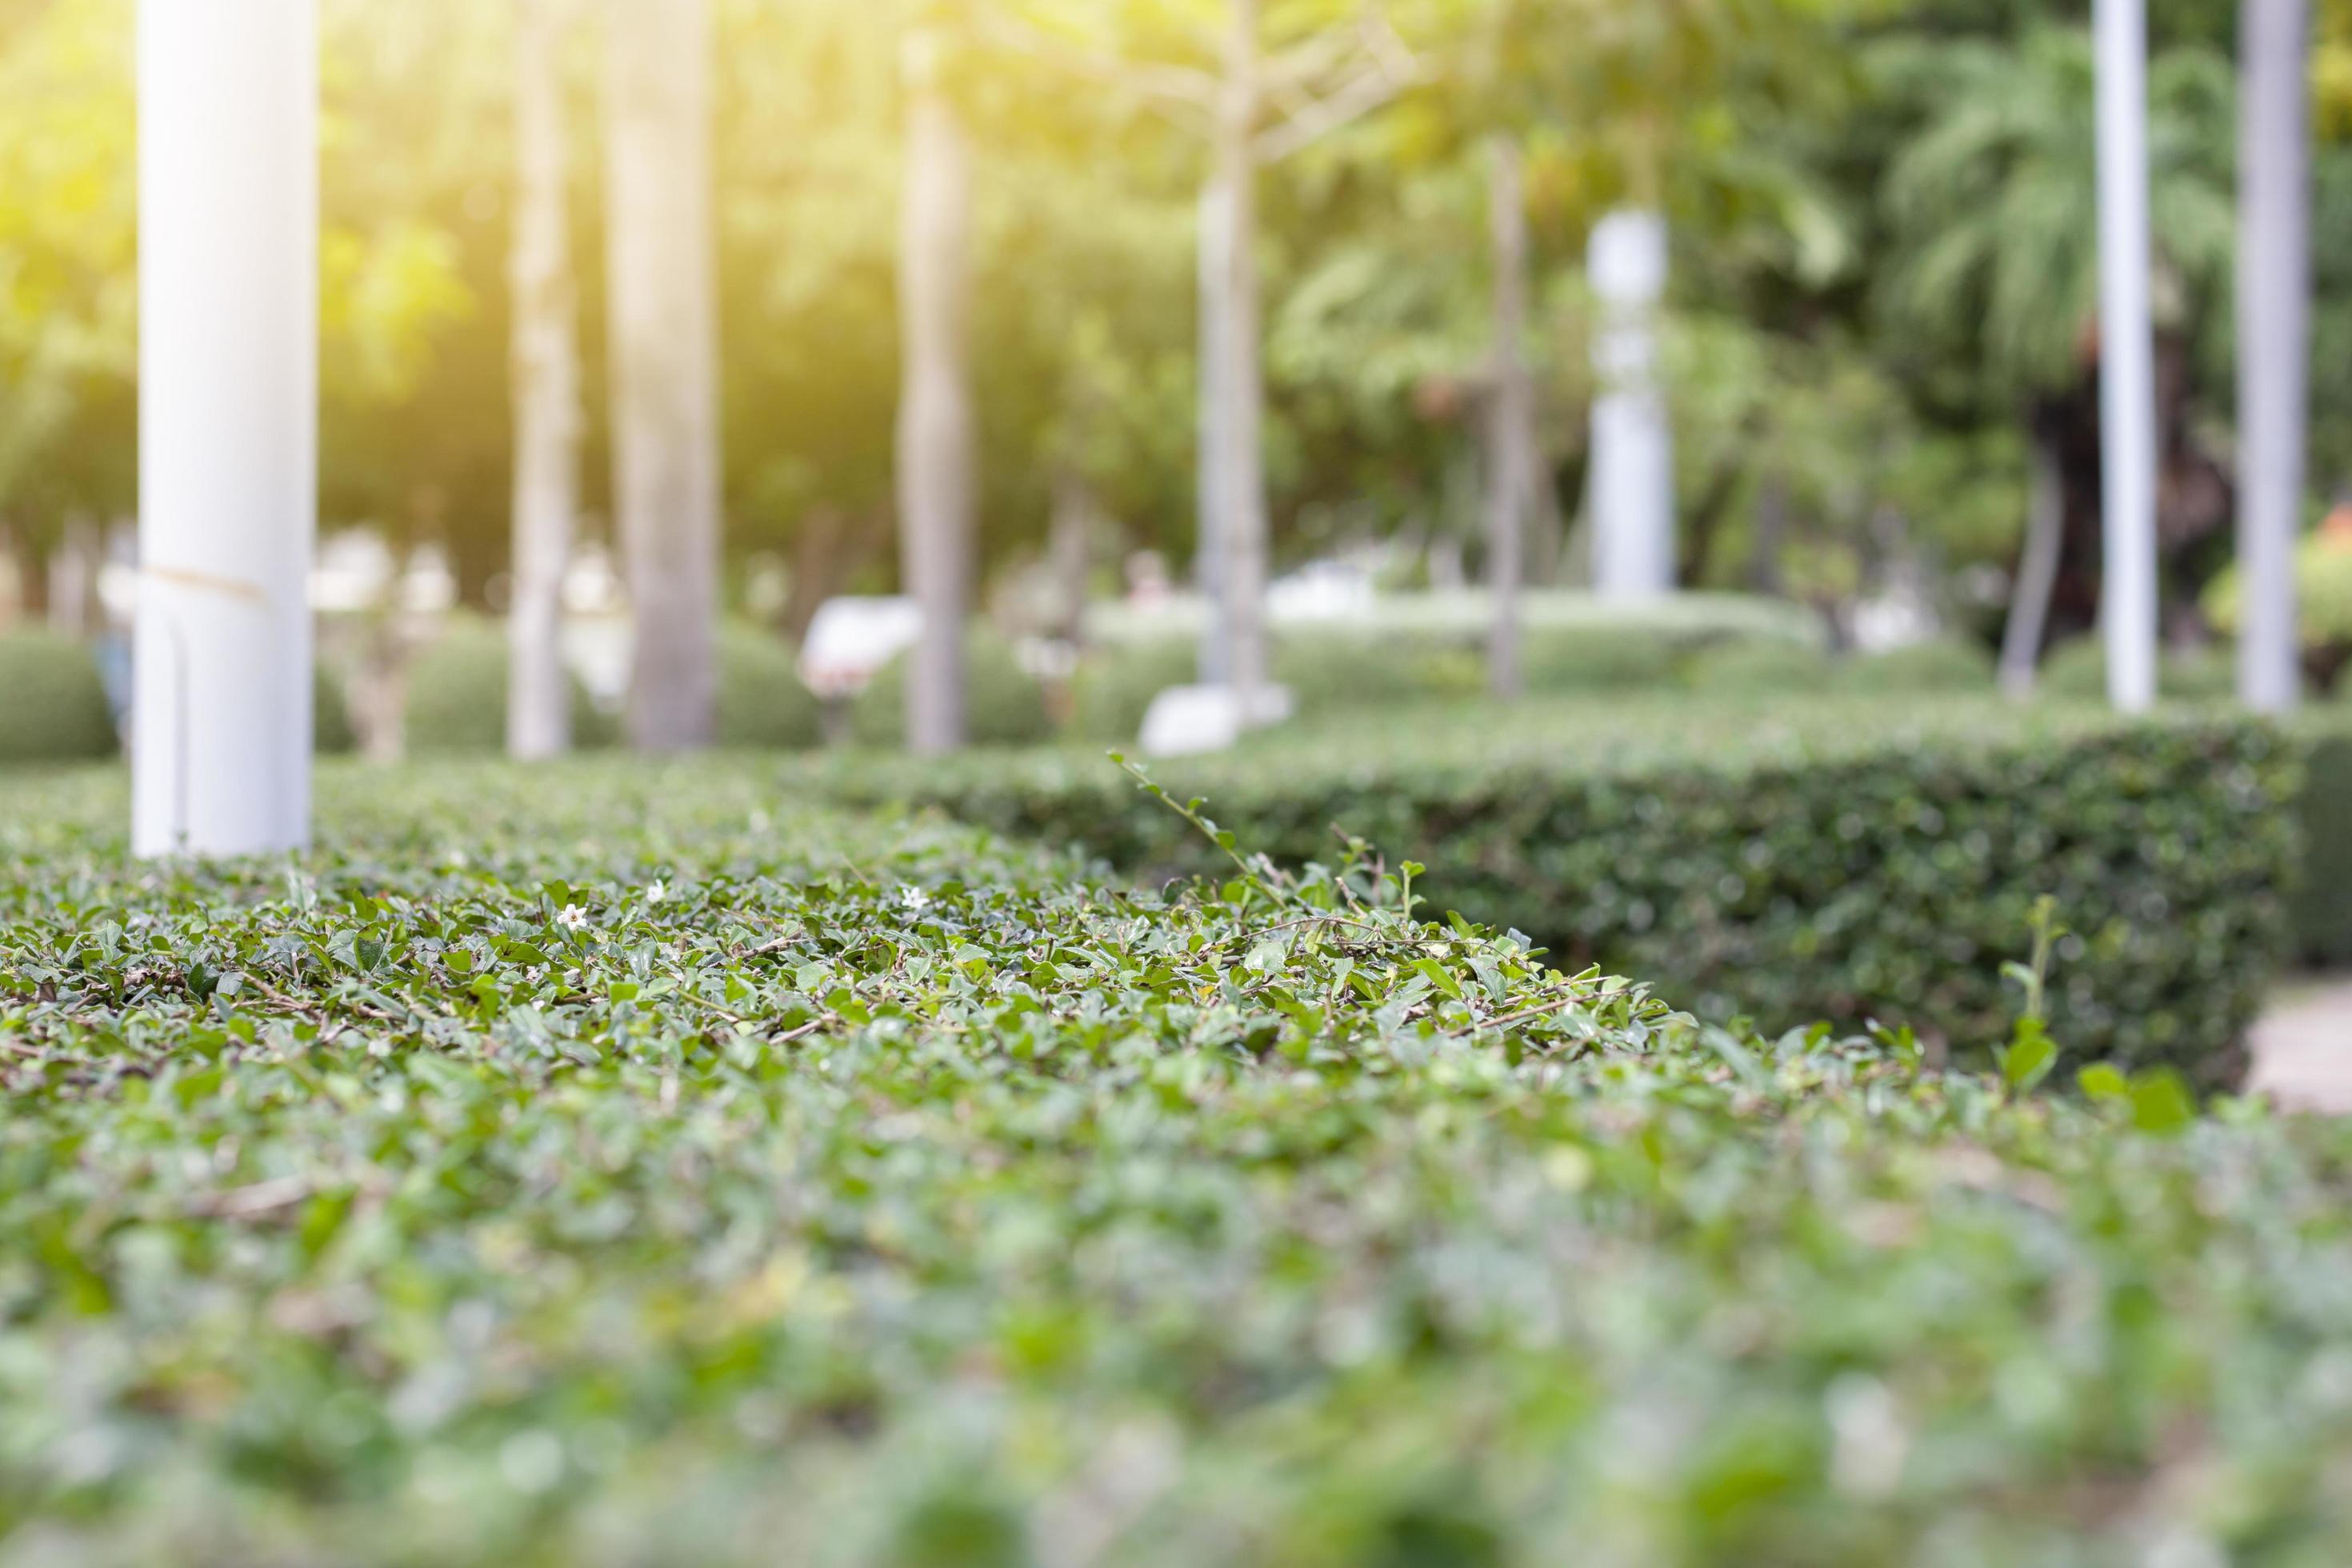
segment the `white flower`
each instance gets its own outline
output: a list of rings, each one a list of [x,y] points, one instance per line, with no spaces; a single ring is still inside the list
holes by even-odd
[[[644,895],[646,902],[650,905],[661,904],[668,896],[668,889],[665,880],[657,879],[647,886]]]
[[[565,931],[576,932],[585,929],[589,923],[589,918],[585,910],[578,904],[568,904],[556,915],[556,923]]]
[[[911,910],[919,910],[928,907],[931,901],[929,897],[921,888],[906,883],[899,888],[899,897],[903,906]]]

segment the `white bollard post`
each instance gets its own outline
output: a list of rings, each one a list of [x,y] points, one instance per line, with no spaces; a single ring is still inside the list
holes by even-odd
[[[1588,500],[1595,587],[1604,600],[1636,600],[1671,594],[1675,587],[1676,556],[1672,438],[1666,406],[1657,374],[1656,314],[1666,284],[1668,263],[1665,225],[1656,213],[1622,209],[1602,218],[1591,237],[1587,269],[1601,314],[1592,353],[1600,390],[1591,413],[1591,461]]]
[[[2101,326],[2104,561],[2101,614],[2110,700],[2120,711],[2136,712],[2152,708],[2157,697],[2158,584],[2156,542],[2156,425],[2151,308],[2144,0],[2095,0],[2099,236],[2102,280]]]
[[[2311,274],[2308,88],[2310,15],[2307,0],[2242,0],[2240,101],[2240,227],[2238,273],[2238,382],[2240,440],[2239,556],[2243,595],[2240,620],[2240,694],[2256,710],[2280,714],[2296,706],[2301,680],[2295,559],[2305,484]]]
[[[139,8],[141,586],[135,633],[132,847],[139,856],[248,854],[299,847],[307,841],[311,741],[311,631],[306,588],[315,532],[317,269],[317,65],[313,0],[143,0]]]

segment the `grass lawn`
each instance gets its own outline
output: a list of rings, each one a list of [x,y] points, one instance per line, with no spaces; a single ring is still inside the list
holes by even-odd
[[[313,856],[196,871],[128,864],[119,776],[77,773],[0,785],[0,1563],[2339,1563],[2352,1537],[2352,1132],[2221,1100],[2200,1115],[2166,1072],[2038,1093],[1923,1071],[1901,1041],[1742,1035],[1675,1016],[1625,982],[1558,973],[1508,939],[1410,921],[1366,868],[1134,894],[1050,853],[926,818],[866,818],[806,805],[774,763],[328,769]]]

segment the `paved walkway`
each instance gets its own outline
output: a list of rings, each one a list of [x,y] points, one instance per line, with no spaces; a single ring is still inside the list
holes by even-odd
[[[2252,1046],[2253,1063],[2250,1089],[2269,1094],[2282,1107],[2336,1115],[2352,1115],[2352,977],[2337,975],[2291,989],[2255,1029]]]

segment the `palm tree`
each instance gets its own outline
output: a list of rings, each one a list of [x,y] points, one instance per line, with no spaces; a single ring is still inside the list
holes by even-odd
[[[640,749],[672,752],[708,744],[715,735],[719,470],[715,289],[709,134],[712,39],[708,0],[612,0],[607,11],[608,226],[615,491],[620,537],[637,627],[628,714],[629,739]]]
[[[1894,93],[1925,107],[1916,132],[1891,163],[1882,194],[1897,250],[1880,300],[1888,316],[1917,342],[1969,367],[1977,395],[2016,412],[2032,446],[2036,483],[2003,668],[2011,689],[2029,686],[2047,621],[2068,514],[2064,434],[2097,370],[2099,265],[2094,125],[2096,81],[2091,41],[2083,29],[2043,26],[2012,42],[1942,39],[1890,44],[1874,62]],[[2174,48],[2152,62],[2148,81],[2149,167],[2158,331],[2178,344],[2195,318],[2194,302],[2218,297],[2231,271],[2235,205],[2231,184],[2232,88],[2227,61],[2202,48]],[[2175,377],[2163,428],[2180,428],[2181,377]]]

